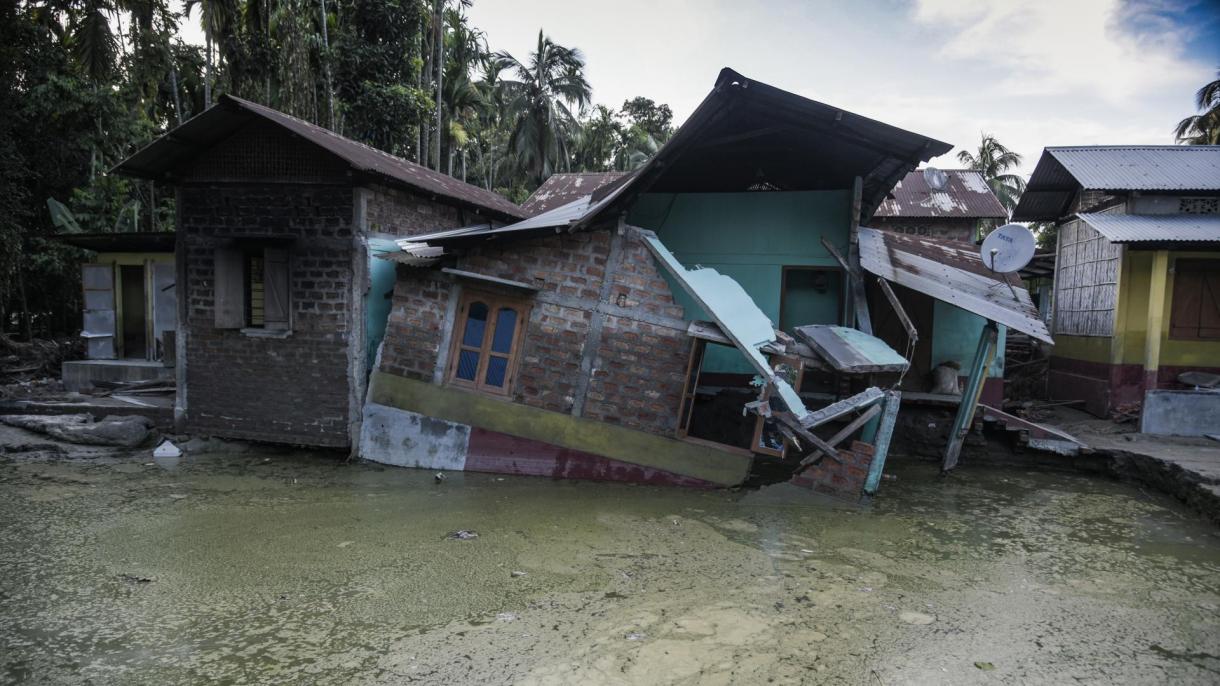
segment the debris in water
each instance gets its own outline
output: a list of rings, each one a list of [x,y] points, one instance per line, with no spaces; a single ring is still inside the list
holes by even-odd
[[[168,495],[172,499],[179,500],[184,499],[189,496],[186,494],[173,493]]]
[[[519,617],[516,613],[510,612],[501,612],[496,615],[496,619],[499,621],[508,622],[516,621]]]
[[[936,619],[934,616],[918,612],[908,611],[900,613],[899,618],[903,622],[914,625],[927,625],[933,623]]]
[[[510,575],[513,578],[518,578],[527,576],[527,573],[523,571],[512,571]]]
[[[646,634],[638,632],[631,632],[624,635],[625,640],[632,641],[638,641],[643,640],[647,637]]]
[[[985,671],[991,671],[995,669],[994,664],[990,662],[974,661],[974,666],[979,669]]]
[[[123,573],[118,575],[120,579],[129,583],[136,583],[140,584],[151,583],[156,581],[155,577],[146,576]]]
[[[153,451],[153,456],[160,458],[172,458],[181,457],[182,451],[173,443],[170,440],[166,439]]]
[[[447,477],[444,472],[439,472],[434,475],[434,480],[438,483],[443,482]]]
[[[456,540],[470,540],[478,538],[480,536],[475,530],[459,530],[449,533],[446,537],[447,539]]]

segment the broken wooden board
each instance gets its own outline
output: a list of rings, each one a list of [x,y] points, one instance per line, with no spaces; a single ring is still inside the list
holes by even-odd
[[[778,341],[764,345],[759,348],[763,353],[776,355],[793,354],[801,358],[807,368],[812,368],[829,371],[830,367],[814,350],[804,343],[792,341],[785,346]],[[693,338],[732,347],[735,343],[724,334],[716,323],[702,320],[692,320],[688,326],[687,335]],[[777,337],[783,332],[776,331]]]
[[[822,356],[836,371],[849,374],[857,374],[905,371],[910,363],[881,339],[858,330],[845,327],[822,325],[808,325],[795,328],[796,336]]]
[[[878,387],[871,387],[849,398],[836,402],[814,411],[810,412],[801,418],[801,425],[806,429],[811,429],[857,409],[863,409],[881,400],[886,394]]]

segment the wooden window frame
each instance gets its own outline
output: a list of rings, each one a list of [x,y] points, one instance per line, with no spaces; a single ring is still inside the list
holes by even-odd
[[[522,298],[485,291],[464,289],[460,299],[453,325],[448,367],[445,378],[448,385],[491,395],[505,397],[510,396],[517,376],[525,330],[528,326],[531,304]],[[470,304],[481,301],[488,306],[488,318],[479,349],[464,345],[464,336]],[[501,309],[510,309],[517,313],[516,327],[508,354],[490,351],[499,314]],[[507,358],[504,385],[499,387],[487,384],[485,380],[488,363],[492,356]],[[479,358],[473,381],[459,378],[457,372],[462,350],[477,351]]]
[[[1220,299],[1220,293],[1212,292],[1216,286],[1209,285],[1208,275],[1220,274],[1220,259],[1208,258],[1176,258],[1173,268],[1173,280],[1169,310],[1168,338],[1172,340],[1195,341],[1220,341],[1220,327],[1204,326],[1203,316],[1205,309]],[[1199,311],[1193,314],[1197,318],[1193,323],[1180,321],[1188,314],[1181,310],[1188,297],[1184,289],[1190,288],[1185,277],[1188,274],[1193,275],[1189,278],[1197,283],[1199,303]]]

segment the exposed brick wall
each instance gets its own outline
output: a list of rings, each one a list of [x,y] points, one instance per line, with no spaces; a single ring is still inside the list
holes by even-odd
[[[399,267],[393,297],[393,303],[386,330],[379,369],[392,374],[431,382],[444,332],[443,327],[451,283],[435,270]]]
[[[486,217],[472,209],[443,204],[424,196],[407,191],[374,184],[369,187],[369,196],[366,209],[366,222],[370,233],[405,237],[488,222]]]
[[[810,466],[793,477],[791,482],[796,485],[833,496],[855,501],[864,495],[863,490],[875,452],[873,446],[859,441],[855,441],[849,446],[836,449],[841,463],[829,457],[823,457],[820,463]]]
[[[298,184],[187,184],[180,189],[178,231],[185,248],[187,282],[178,296],[186,298],[186,345],[187,427],[188,431],[240,438],[315,445],[348,446],[349,395],[348,348],[352,246],[352,188],[346,185]],[[236,330],[214,328],[214,249],[238,239],[290,238],[291,334],[286,338],[255,338]]]
[[[606,277],[611,279],[607,298],[614,312],[603,314],[600,342],[593,359],[583,416],[662,435],[673,435],[689,350],[682,311],[643,243],[630,236],[623,237],[622,258],[617,268],[607,277],[613,233],[603,230],[572,234],[563,234],[480,247],[459,258],[455,268],[531,284],[538,287],[524,340],[513,396],[514,401],[557,412],[570,413],[577,399],[583,353],[591,331]],[[400,273],[380,369],[411,378],[431,378],[443,333],[439,328],[443,319],[448,289],[435,289],[436,270],[407,269]],[[462,281],[463,288],[487,288],[470,281]],[[633,315],[655,319],[652,323],[636,320]]]

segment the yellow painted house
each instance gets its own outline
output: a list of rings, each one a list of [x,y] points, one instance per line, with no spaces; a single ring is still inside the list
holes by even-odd
[[[1013,215],[1014,221],[1052,222],[1059,228],[1054,279],[1052,332],[1056,341],[1050,362],[1049,388],[1053,399],[1085,401],[1089,412],[1104,417],[1120,406],[1142,402],[1147,390],[1187,388],[1177,377],[1188,370],[1220,373],[1220,146],[1087,146],[1046,148]]]

